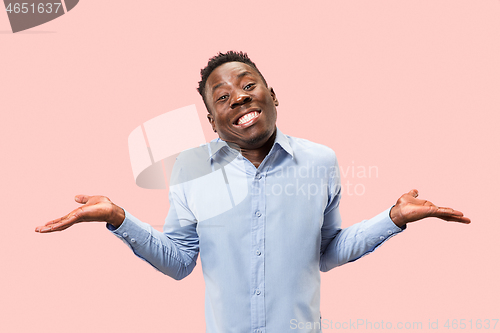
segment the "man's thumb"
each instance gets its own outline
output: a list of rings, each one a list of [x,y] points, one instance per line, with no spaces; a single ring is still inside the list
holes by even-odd
[[[89,200],[89,196],[87,195],[76,195],[75,197],[75,201],[79,203],[85,204]]]
[[[413,189],[407,193],[409,194],[415,198],[417,198],[419,194],[417,189]]]

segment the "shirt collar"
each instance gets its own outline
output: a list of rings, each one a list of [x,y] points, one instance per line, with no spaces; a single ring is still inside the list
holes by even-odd
[[[272,151],[277,144],[293,158],[293,151],[290,145],[288,138],[276,127],[276,135],[275,142],[271,150]],[[213,159],[215,155],[219,153],[223,147],[226,150],[233,150],[227,143],[219,138],[213,140],[208,144],[209,154],[209,159]]]
[[[276,136],[275,143],[273,146],[274,148],[274,145],[279,144],[283,150],[285,150],[293,159],[293,150],[291,147],[287,136],[285,135],[277,128],[277,132]]]

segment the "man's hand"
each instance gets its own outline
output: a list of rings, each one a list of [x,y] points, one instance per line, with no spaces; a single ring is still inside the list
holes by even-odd
[[[72,211],[65,216],[51,221],[42,226],[38,226],[35,230],[37,232],[44,233],[64,230],[77,223],[83,222],[100,221],[107,222],[118,228],[125,218],[125,213],[122,208],[119,207],[113,203],[105,196],[97,196],[77,195],[75,197],[75,201],[84,205]]]
[[[447,207],[439,207],[426,200],[417,199],[418,195],[418,190],[413,189],[399,198],[395,206],[393,206],[390,212],[390,217],[395,224],[399,227],[404,227],[407,223],[416,221],[428,217],[436,217],[448,221],[458,222],[467,224],[471,222],[469,218],[463,216],[463,213]]]

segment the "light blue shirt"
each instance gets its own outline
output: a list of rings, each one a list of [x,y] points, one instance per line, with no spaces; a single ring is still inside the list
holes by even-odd
[[[192,272],[199,253],[206,285],[205,306],[207,333],[244,333],[320,332],[320,273],[362,257],[402,230],[393,223],[389,216],[390,208],[373,218],[342,229],[339,211],[340,185],[338,165],[335,153],[328,147],[305,140],[284,135],[277,129],[275,144],[257,169],[238,151],[219,139],[195,149],[181,153],[177,159],[170,183],[170,208],[162,233],[136,218],[126,211],[126,218],[118,229],[107,224],[107,228],[124,241],[136,255],[145,260],[161,272],[176,279],[182,279]],[[298,329],[300,323],[313,329]]]

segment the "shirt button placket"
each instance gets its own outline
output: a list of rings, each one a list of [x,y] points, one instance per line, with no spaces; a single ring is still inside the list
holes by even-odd
[[[253,332],[257,332],[262,333],[265,326],[265,314],[264,283],[265,279],[264,266],[264,262],[265,214],[265,178],[261,173],[255,174],[254,183],[255,191],[253,192],[252,201],[253,216],[252,221],[252,269],[251,267],[253,296],[251,298],[251,319]]]

